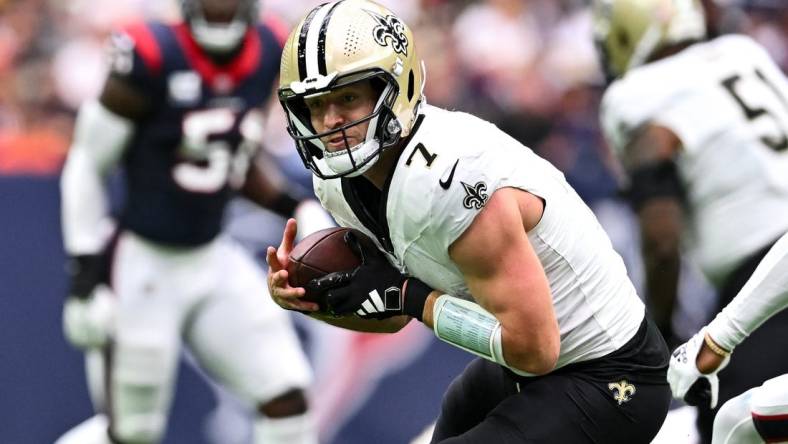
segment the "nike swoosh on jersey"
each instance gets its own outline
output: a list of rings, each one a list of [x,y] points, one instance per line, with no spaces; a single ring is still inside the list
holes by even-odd
[[[448,190],[453,179],[454,174],[459,161],[459,159],[457,159],[446,181],[444,182],[443,180],[439,180],[439,184],[443,189]]]

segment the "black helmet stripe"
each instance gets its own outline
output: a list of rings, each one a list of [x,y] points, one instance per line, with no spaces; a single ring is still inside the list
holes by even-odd
[[[304,21],[300,31],[298,46],[298,64],[300,81],[302,81],[307,77],[306,58],[306,44],[308,32],[313,19],[316,14],[325,4],[321,4],[313,9],[307,16]]]
[[[333,11],[340,2],[329,3],[325,3],[313,9],[304,20],[299,36],[298,47],[298,56],[299,76],[301,81],[319,74],[326,75],[325,48],[325,39],[327,27]]]
[[[331,6],[331,8],[326,15],[322,23],[318,39],[318,68],[319,74],[324,76],[327,75],[327,70],[325,56],[325,47],[326,33],[328,25],[334,10],[343,1],[338,1]]]

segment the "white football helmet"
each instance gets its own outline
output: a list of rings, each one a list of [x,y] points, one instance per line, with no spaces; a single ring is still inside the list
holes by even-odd
[[[412,33],[408,26],[389,10],[379,4],[366,0],[344,0],[321,5],[310,11],[293,30],[285,44],[281,64],[279,98],[288,118],[288,129],[306,166],[317,176],[325,179],[358,176],[371,167],[385,148],[392,146],[411,132],[423,99],[424,69],[417,53]],[[304,100],[360,81],[370,81],[380,92],[373,111],[367,116],[338,128],[319,133],[314,130]],[[365,141],[350,147],[345,132],[348,128],[369,121]],[[345,140],[345,149],[333,152],[328,151],[319,138],[340,132]]]
[[[593,8],[594,35],[602,65],[609,77],[619,77],[631,69],[643,64],[657,51],[666,46],[687,41],[703,39],[706,35],[706,28],[703,8],[699,0],[594,0]]]
[[[238,47],[245,35],[248,28],[256,23],[258,19],[258,0],[235,0],[235,5],[226,1],[219,3],[214,0],[180,0],[183,18],[188,24],[193,37],[201,47],[207,51],[217,53],[226,53],[232,51]],[[209,16],[213,14],[220,16],[228,15],[227,20],[215,21]]]

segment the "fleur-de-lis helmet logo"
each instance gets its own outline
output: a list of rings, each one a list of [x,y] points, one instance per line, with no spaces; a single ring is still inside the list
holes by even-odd
[[[365,10],[378,24],[373,30],[373,36],[376,42],[382,46],[391,46],[396,53],[400,53],[407,56],[409,42],[405,33],[405,26],[396,16],[392,15],[383,16],[374,12]]]

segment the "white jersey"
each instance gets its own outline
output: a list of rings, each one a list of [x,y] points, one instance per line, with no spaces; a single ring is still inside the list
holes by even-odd
[[[499,188],[513,187],[525,190],[545,200],[543,219],[527,234],[548,278],[560,331],[561,345],[557,367],[606,355],[618,349],[634,336],[644,318],[644,307],[627,275],[623,262],[594,216],[555,167],[489,123],[467,114],[448,111],[425,105],[413,136],[402,152],[383,196],[389,239],[393,252],[389,259],[403,271],[448,294],[474,301],[462,275],[448,254],[449,246],[468,228],[491,195]],[[340,225],[356,228],[375,238],[353,210],[353,195],[347,187],[343,191],[343,180],[322,180],[315,178],[315,193]]]
[[[654,124],[668,128],[678,136],[683,146],[677,159],[679,173],[687,191],[690,221],[688,228],[689,247],[696,255],[700,266],[713,283],[720,285],[731,271],[745,258],[766,246],[788,230],[788,82],[761,46],[745,36],[724,36],[711,41],[695,44],[674,55],[634,69],[612,84],[603,98],[601,119],[606,136],[615,153],[622,155],[632,136],[645,124]]]
[[[747,282],[736,296],[716,317],[707,327],[707,331],[718,345],[727,350],[732,350],[767,320],[788,307],[788,232],[778,240],[761,261]]]

